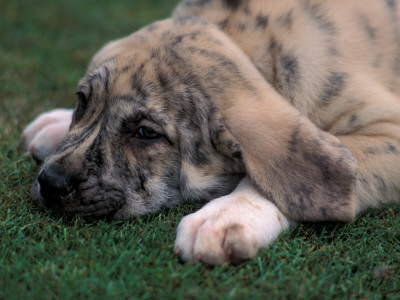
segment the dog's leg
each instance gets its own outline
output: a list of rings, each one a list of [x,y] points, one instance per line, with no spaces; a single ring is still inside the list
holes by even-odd
[[[290,222],[278,209],[275,205],[256,191],[248,178],[244,178],[236,189],[231,194],[213,200],[198,211],[183,218],[178,226],[175,244],[175,250],[182,260],[195,263],[200,262],[211,265],[221,264],[227,262],[236,263],[255,256],[261,248],[267,247],[280,233],[289,228]]]
[[[387,203],[400,202],[400,101],[397,97],[383,89],[374,88],[370,91],[369,99],[371,96],[376,100],[365,101],[362,108],[358,112],[354,112],[340,119],[330,131],[334,133],[342,143],[353,155],[356,159],[358,164],[356,187],[356,213],[361,211],[369,207],[375,207],[381,203]],[[340,132],[350,124],[356,129],[348,135],[340,135]]]
[[[353,154],[356,158],[358,163],[358,171],[356,187],[356,213],[357,213],[369,207],[375,207],[382,203],[387,203],[400,202],[400,137],[393,137],[382,135],[375,135],[371,132],[371,136],[343,136],[339,138],[342,142]],[[386,126],[390,127],[390,124],[381,124],[382,128]],[[400,135],[400,126],[398,126],[397,130]]]
[[[71,123],[73,110],[67,109],[56,109],[40,115],[25,128],[21,137],[26,152],[32,154],[35,159],[39,161],[43,161],[58,147],[65,137],[69,129]]]

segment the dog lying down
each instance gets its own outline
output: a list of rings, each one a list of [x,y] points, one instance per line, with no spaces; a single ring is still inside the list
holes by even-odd
[[[26,148],[39,160],[44,161],[32,187],[33,200],[40,206],[65,215],[80,215],[86,218],[109,218],[124,219],[145,214],[186,201],[209,200],[202,209],[182,219],[178,227],[174,251],[185,261],[209,264],[233,263],[253,257],[293,223],[301,221],[332,221],[351,222],[357,213],[380,203],[400,202],[400,3],[396,1],[360,0],[304,0],[298,1],[280,0],[187,0],[180,3],[171,18],[152,24],[125,38],[109,43],[95,55],[78,87],[78,103],[74,110],[55,110],[41,115],[25,129],[23,136]]]

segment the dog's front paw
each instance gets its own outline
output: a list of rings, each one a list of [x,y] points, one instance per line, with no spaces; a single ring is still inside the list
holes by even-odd
[[[21,139],[23,143],[24,149],[27,153],[31,153],[36,160],[42,161],[54,151],[61,143],[65,137],[69,129],[71,123],[73,110],[67,109],[56,109],[40,115],[25,128],[21,136]]]
[[[175,251],[180,257],[184,261],[195,263],[200,262],[210,265],[216,265],[226,263],[238,263],[243,260],[251,258],[255,256],[261,248],[267,247],[280,233],[289,227],[289,222],[285,216],[279,211],[275,205],[263,197],[257,192],[252,190],[251,192],[241,193],[236,193],[213,200],[201,209],[194,213],[183,218],[178,226],[175,244]]]

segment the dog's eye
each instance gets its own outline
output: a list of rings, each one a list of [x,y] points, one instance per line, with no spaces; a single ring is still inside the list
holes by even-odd
[[[79,100],[79,104],[78,104],[80,109],[85,110],[87,106],[88,102],[87,98],[84,92],[79,91],[79,92],[75,93],[78,95]]]
[[[162,137],[162,135],[150,128],[148,127],[142,126],[140,127],[139,127],[135,134],[135,137],[140,139],[149,140],[156,139]]]

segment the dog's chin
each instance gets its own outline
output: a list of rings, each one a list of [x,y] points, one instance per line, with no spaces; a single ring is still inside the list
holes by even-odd
[[[79,199],[74,191],[67,195],[59,199],[47,199],[43,198],[40,192],[40,185],[36,179],[31,189],[31,193],[34,203],[44,210],[50,211],[53,216],[69,218],[79,217],[89,222],[97,221],[103,219],[108,221],[117,220],[126,220],[126,215],[123,211],[124,201],[119,201],[121,205],[115,206],[115,205],[111,208],[99,203],[93,203],[90,205],[83,205]]]

